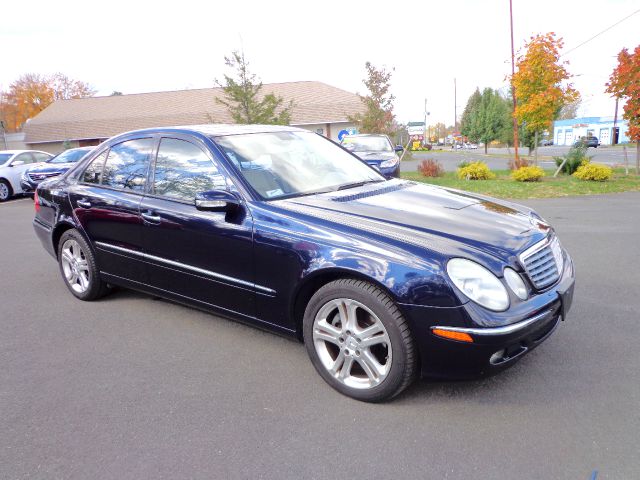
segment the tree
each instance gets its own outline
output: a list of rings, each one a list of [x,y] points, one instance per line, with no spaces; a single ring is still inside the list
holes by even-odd
[[[476,142],[480,141],[484,143],[485,153],[487,153],[488,145],[490,142],[501,138],[504,134],[505,130],[508,130],[511,123],[510,107],[508,101],[496,90],[489,88],[485,88],[481,94],[478,88],[470,98],[463,114],[461,125],[461,133],[466,136],[472,141]]]
[[[571,77],[565,67],[569,62],[560,62],[559,50],[563,47],[562,39],[556,39],[554,33],[534,35],[525,46],[526,52],[517,59],[517,72],[513,75],[512,84],[518,101],[515,111],[516,119],[521,123],[526,122],[526,129],[535,135],[536,154],[537,156],[537,139],[538,133],[551,128],[553,120],[564,105],[576,100],[578,94],[571,84],[562,84]]]
[[[478,122],[478,112],[482,99],[482,95],[478,87],[468,100],[462,115],[460,124],[461,128],[460,132],[474,142],[478,142],[479,140],[480,134]]]
[[[636,149],[636,174],[640,169],[640,46],[639,44],[631,55],[625,47],[618,53],[618,64],[613,71],[606,86],[606,92],[617,98],[626,100],[624,108],[623,118],[628,121],[628,135],[630,139],[637,142]]]
[[[392,73],[385,70],[384,68],[378,69],[368,61],[365,65],[367,76],[363,81],[369,92],[367,96],[359,96],[366,108],[365,113],[347,117],[351,121],[358,125],[359,130],[363,133],[372,133],[393,135],[395,116],[393,112],[393,101],[395,98],[390,92],[390,79]]]
[[[561,120],[570,119],[576,118],[580,107],[582,102],[582,99],[579,93],[577,93],[575,100],[569,102],[562,106],[558,114],[557,119]]]
[[[87,83],[74,80],[60,73],[48,76],[33,73],[29,73],[21,76],[11,84],[8,91],[0,96],[0,117],[5,124],[7,131],[18,131],[28,119],[32,118],[56,100],[92,96],[96,93]]]
[[[235,123],[244,124],[266,124],[289,125],[291,118],[291,111],[293,107],[293,101],[284,107],[284,98],[271,94],[262,95],[263,84],[256,75],[249,71],[249,65],[245,58],[244,52],[233,51],[230,57],[225,56],[225,65],[234,71],[234,76],[224,75],[224,84],[216,80],[216,84],[223,89],[224,98],[215,98],[217,102],[227,107]]]

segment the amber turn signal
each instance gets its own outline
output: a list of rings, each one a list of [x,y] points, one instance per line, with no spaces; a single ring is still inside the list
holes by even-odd
[[[440,329],[433,329],[432,332],[436,335],[445,338],[464,342],[473,343],[473,338],[469,334],[462,332],[452,331]]]

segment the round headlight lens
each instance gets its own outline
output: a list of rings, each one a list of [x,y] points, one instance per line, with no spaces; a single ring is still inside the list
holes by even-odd
[[[528,291],[526,286],[523,280],[519,274],[514,270],[508,267],[504,271],[504,276],[507,284],[517,297],[525,301],[528,297]]]
[[[495,311],[505,311],[509,306],[509,299],[507,291],[501,281],[486,268],[470,260],[458,258],[453,258],[447,264],[447,273],[455,285],[468,297],[475,302],[488,309]]]

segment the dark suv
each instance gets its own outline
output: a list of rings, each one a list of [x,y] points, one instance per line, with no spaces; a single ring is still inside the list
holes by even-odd
[[[599,142],[597,137],[593,136],[583,136],[573,144],[575,147],[582,145],[587,147],[592,147],[596,148],[599,146]]]

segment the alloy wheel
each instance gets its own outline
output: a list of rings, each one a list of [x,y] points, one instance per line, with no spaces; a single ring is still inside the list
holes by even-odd
[[[8,199],[9,197],[9,187],[4,182],[0,182],[0,201],[4,201]]]
[[[90,286],[90,274],[88,262],[85,253],[78,242],[73,239],[69,239],[63,245],[61,253],[61,263],[65,279],[74,292],[81,294],[87,291]]]
[[[390,372],[392,361],[392,351],[389,336],[381,320],[365,305],[352,299],[338,298],[330,301],[320,308],[314,319],[313,330],[313,341],[316,352],[324,368],[338,381],[348,387],[359,389],[370,389],[382,383]]]

